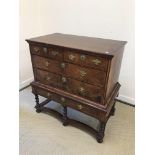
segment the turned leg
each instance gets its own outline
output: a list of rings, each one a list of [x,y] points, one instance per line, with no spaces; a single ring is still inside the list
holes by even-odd
[[[39,99],[38,94],[35,94],[35,98],[36,106],[35,105],[36,111],[37,113],[41,112],[39,101]]]
[[[67,110],[67,106],[63,106],[63,119],[62,117],[63,121],[63,125],[66,126],[68,125]]]
[[[99,130],[97,134],[97,138],[96,136],[98,143],[102,143],[103,142],[104,134],[106,123],[105,122],[101,122],[100,120]]]
[[[111,116],[114,116],[116,108],[115,108],[115,102],[112,108],[110,113]],[[116,101],[115,101],[116,102]]]

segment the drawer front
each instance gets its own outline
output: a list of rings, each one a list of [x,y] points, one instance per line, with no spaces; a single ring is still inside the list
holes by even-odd
[[[108,64],[108,60],[106,58],[102,58],[98,56],[91,56],[84,54],[76,53],[78,52],[65,51],[64,56],[64,60],[67,62],[69,62],[82,65],[84,66],[91,67],[98,69],[100,69],[106,71],[107,71]]]
[[[82,97],[96,102],[101,103],[101,89],[98,87],[92,86],[94,85],[86,84],[86,83],[75,80],[62,76],[61,79],[61,84],[63,89],[73,94],[75,94]]]
[[[105,77],[105,72],[99,71],[99,70],[84,68],[86,67],[80,67],[76,65],[70,64],[66,64],[66,66],[65,70],[66,76],[82,81],[88,83],[95,85],[100,86],[104,85]]]
[[[57,61],[50,59],[45,58],[38,56],[34,56],[33,54],[32,58],[34,66],[34,67],[48,71],[55,73],[60,73],[62,71],[60,66],[60,62],[58,61]]]
[[[74,109],[82,112],[89,115],[94,117],[97,118],[98,118],[99,114],[99,111],[91,107],[80,103],[70,99],[68,99],[64,97],[60,97],[61,102],[62,104]]]
[[[74,109],[82,112],[91,116],[98,118],[99,113],[98,110],[95,109],[91,107],[80,103],[72,100],[65,97],[63,97],[60,95],[53,93],[51,93],[42,89],[38,88],[36,89],[35,87],[35,89],[37,93],[38,94],[42,96],[57,102],[63,105],[63,106],[67,106]]]
[[[61,100],[59,99],[61,99],[60,96],[54,93],[50,93],[49,91],[46,91],[42,89],[38,88],[36,89],[35,87],[35,92],[37,92],[37,94],[49,99],[53,100],[60,103]]]
[[[55,87],[59,87],[60,83],[60,79],[61,79],[59,75],[45,71],[39,69],[35,69],[36,78],[36,82],[37,81],[44,84]]]
[[[48,48],[44,46],[35,45],[31,45],[30,47],[31,49],[31,53],[37,55],[48,57],[52,59],[59,60],[57,61],[62,61],[63,59],[63,50],[60,48],[52,47]]]
[[[35,45],[31,45],[30,47],[31,53],[36,55],[47,56],[48,54],[48,48],[44,46]]]
[[[58,48],[49,48],[49,53],[48,54],[49,58],[54,59],[60,61],[64,60],[63,59],[63,50]]]

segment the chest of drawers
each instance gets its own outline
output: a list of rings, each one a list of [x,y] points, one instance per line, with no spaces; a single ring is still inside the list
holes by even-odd
[[[44,105],[52,100],[58,102],[63,106],[64,112],[62,117],[63,125],[68,125],[69,119],[67,116],[67,107],[69,107],[91,116],[99,120],[100,123],[99,128],[96,132],[97,141],[101,143],[103,140],[105,127],[108,120],[111,115],[114,115],[115,107],[115,99],[118,94],[120,86],[118,82],[119,73],[124,49],[126,42],[124,41],[120,41],[96,38],[78,36],[55,33],[55,34],[48,35],[34,38],[26,40],[29,44],[31,57],[34,76],[34,80],[31,84],[33,94],[35,95],[36,103],[35,107],[37,112],[43,111]],[[38,94],[48,99],[41,103],[39,102]]]

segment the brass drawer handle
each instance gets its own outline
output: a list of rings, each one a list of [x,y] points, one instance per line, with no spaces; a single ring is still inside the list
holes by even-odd
[[[79,110],[83,109],[83,106],[79,104],[78,107]]]
[[[39,50],[39,47],[35,47],[32,49],[36,52],[39,52],[40,48]]]
[[[71,54],[69,55],[69,59],[73,61],[75,58],[75,56]]]
[[[85,71],[80,71],[80,74],[83,78],[87,73]]]
[[[98,59],[95,59],[91,61],[96,65],[100,64],[102,62]]]
[[[64,64],[66,63],[61,63],[61,68],[64,69],[66,65]]]
[[[65,83],[67,82],[67,79],[64,77],[62,77],[62,82]]]
[[[46,60],[45,65],[48,67],[50,63],[47,61]]]
[[[46,94],[48,95],[46,96],[51,97],[52,94],[48,93]]]
[[[47,82],[48,81],[51,79],[48,75],[46,78]]]
[[[80,87],[79,90],[82,95],[85,91],[86,90],[82,87]]]
[[[66,99],[63,97],[61,97],[61,102],[64,103],[66,102]]]
[[[55,56],[59,54],[59,52],[57,51],[52,51],[52,55]]]
[[[81,55],[80,58],[80,60],[84,61],[86,58],[86,56],[85,55]]]
[[[46,54],[47,52],[47,48],[45,47],[43,47],[43,50]]]

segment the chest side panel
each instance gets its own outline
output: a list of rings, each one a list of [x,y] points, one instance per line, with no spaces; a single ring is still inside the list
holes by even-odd
[[[112,59],[110,64],[109,65],[109,72],[106,85],[106,99],[108,99],[111,94],[111,93],[115,87],[117,82],[118,82],[120,70],[122,59],[123,55],[124,47],[120,49],[119,50],[114,56]]]

